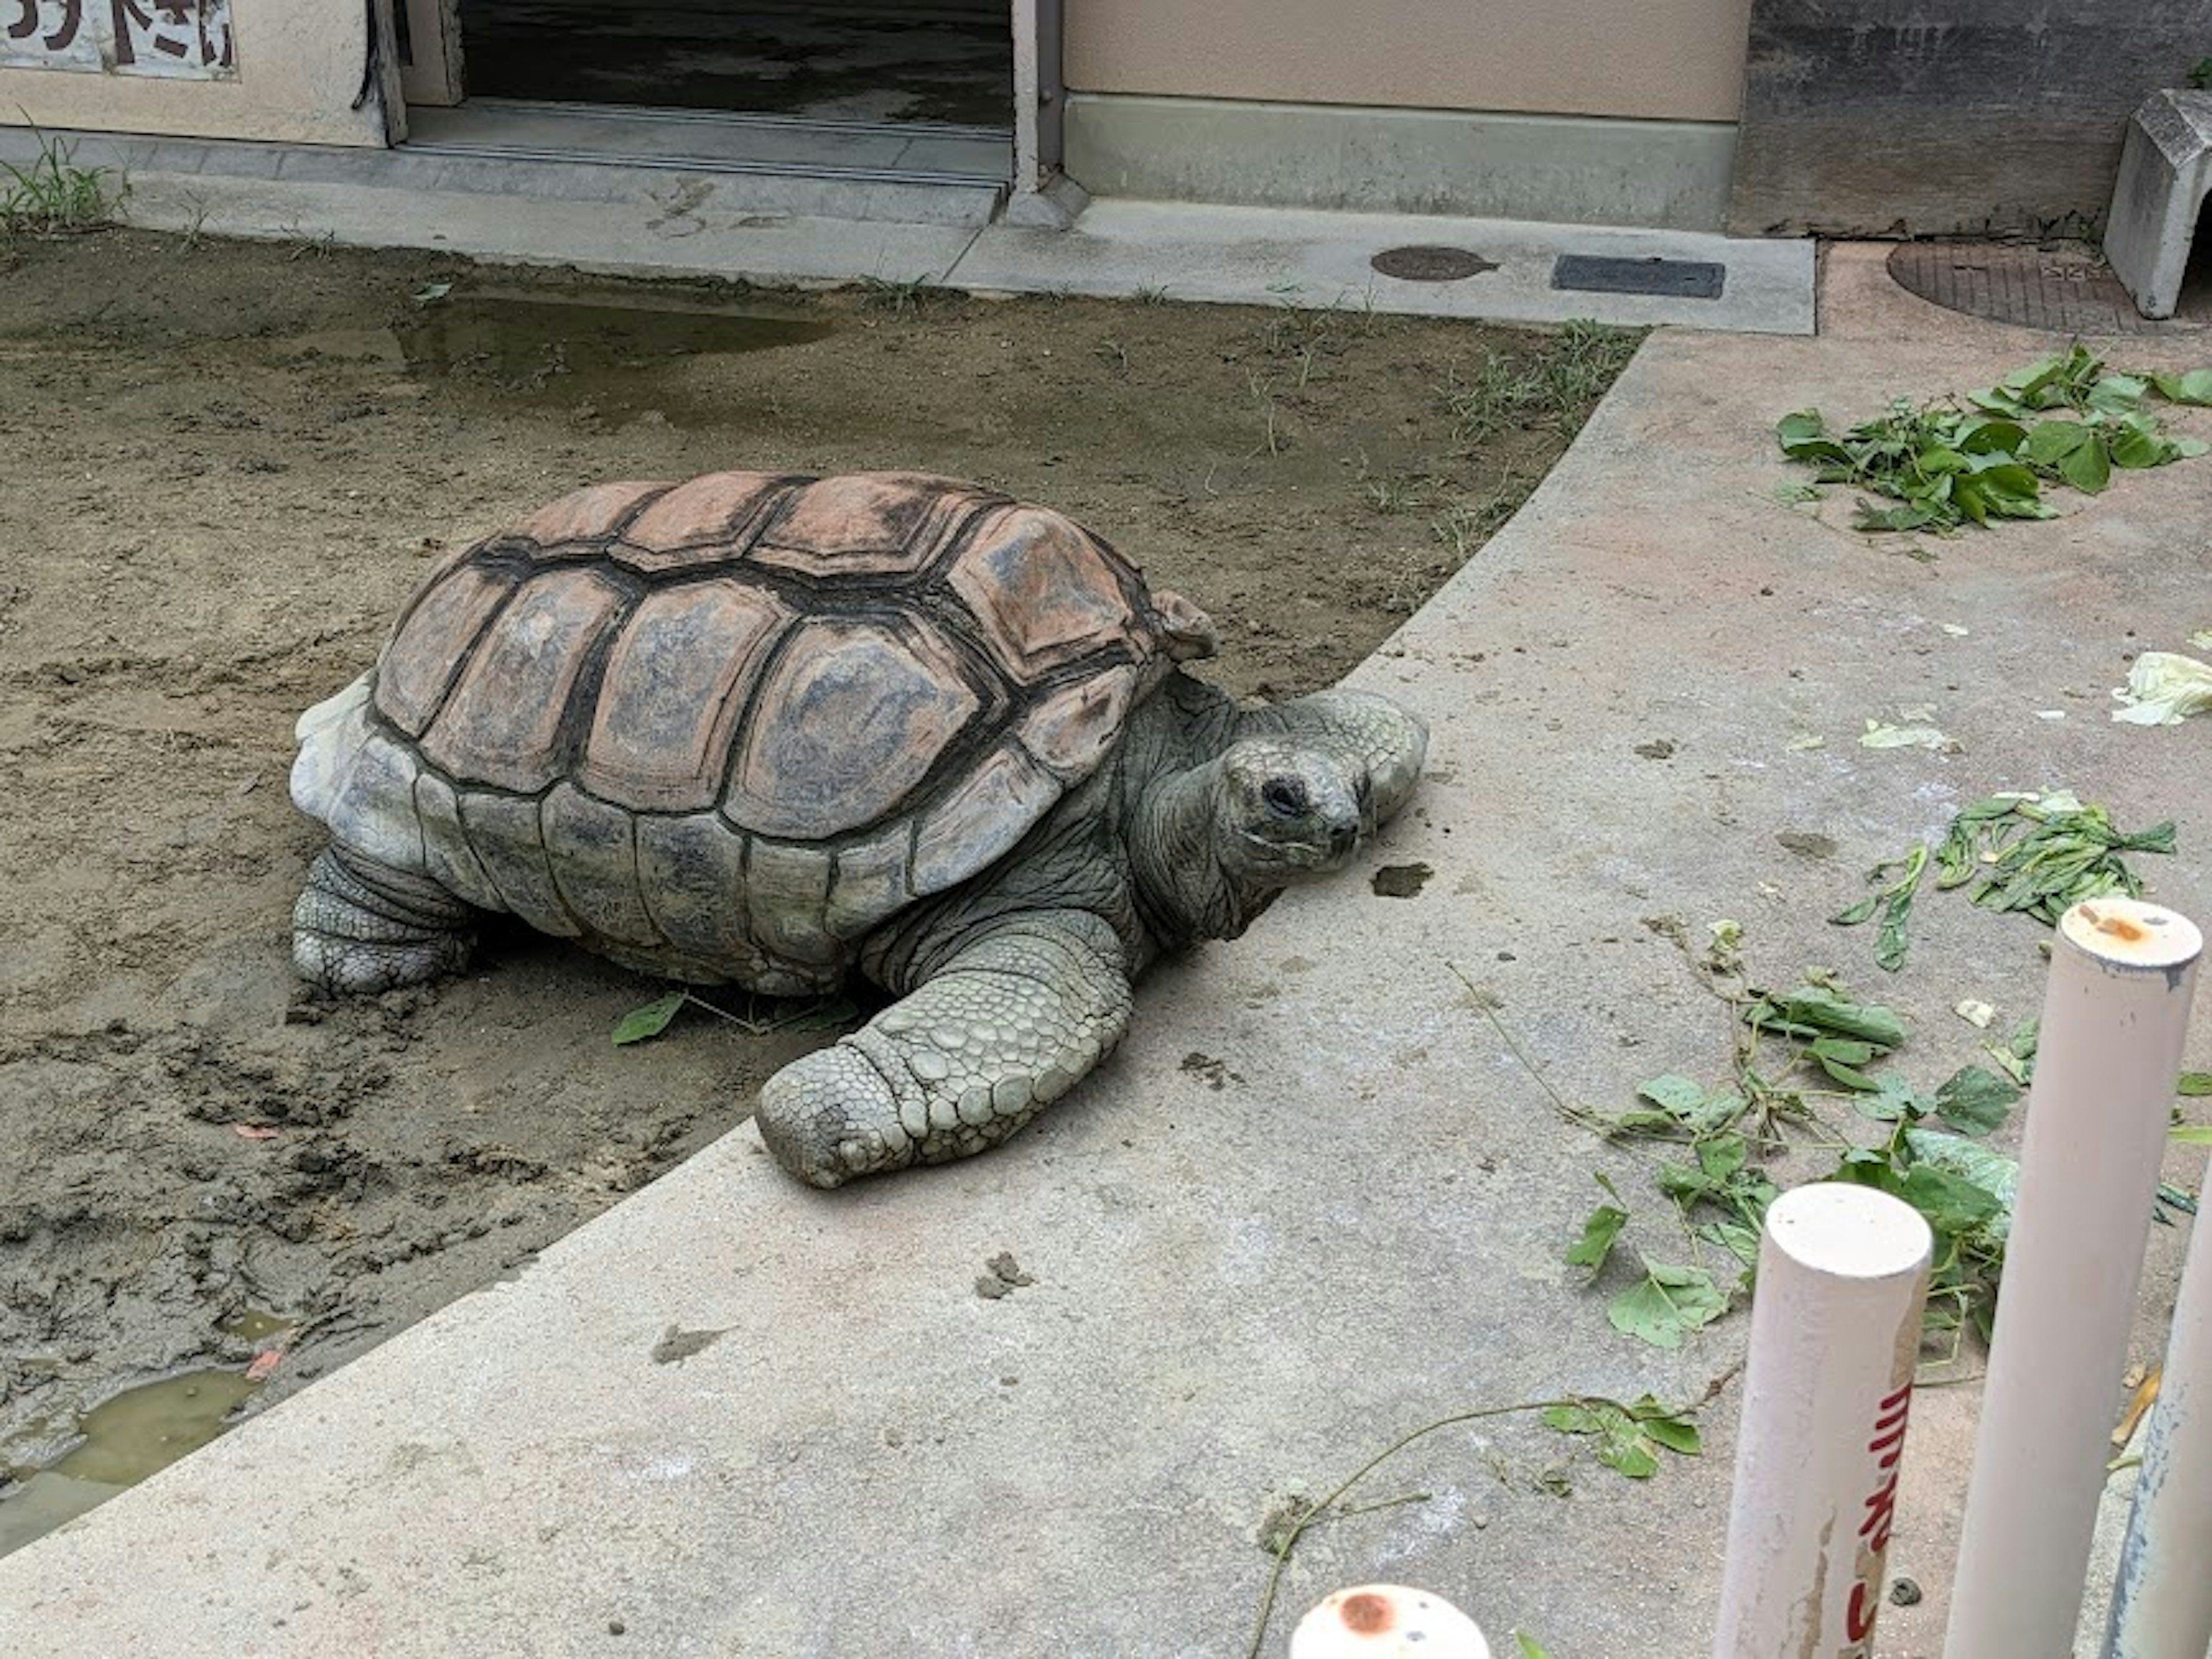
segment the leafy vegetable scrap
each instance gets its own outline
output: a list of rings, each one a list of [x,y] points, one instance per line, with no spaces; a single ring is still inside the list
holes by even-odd
[[[1785,457],[1815,466],[1814,485],[1847,484],[1900,504],[1885,507],[1863,499],[1855,527],[1863,530],[1955,532],[1969,521],[1985,527],[2000,519],[2047,519],[2057,515],[2041,491],[2047,482],[2095,495],[2108,487],[2113,470],[2148,469],[2207,453],[2208,445],[2196,439],[2169,437],[2145,401],[2154,397],[2177,404],[2212,404],[2212,368],[2147,375],[2116,371],[2079,343],[2011,373],[1993,386],[1917,407],[1908,399],[1893,400],[1886,414],[1832,436],[1817,410],[1796,410],[1778,422],[1778,437]]]
[[[1889,972],[1902,969],[1907,952],[1907,928],[1914,901],[1932,855],[1939,892],[1979,880],[1969,898],[1980,908],[2027,914],[2051,926],[2079,901],[2117,895],[2141,897],[2145,885],[2120,855],[2124,853],[2174,853],[2176,828],[2171,820],[2131,834],[2116,829],[2107,811],[2063,790],[2042,793],[2002,792],[1961,809],[1935,847],[1918,844],[1899,859],[1875,866],[1868,877],[1880,890],[1829,919],[1838,926],[1855,926],[1881,917],[1875,960]]]

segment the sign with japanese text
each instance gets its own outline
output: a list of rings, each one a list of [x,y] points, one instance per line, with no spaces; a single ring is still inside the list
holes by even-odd
[[[231,79],[238,75],[229,0],[0,0],[0,68],[35,68],[167,78]]]

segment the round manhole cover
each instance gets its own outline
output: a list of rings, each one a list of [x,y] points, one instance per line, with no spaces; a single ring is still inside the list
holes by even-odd
[[[2201,282],[2185,288],[2179,314],[2171,321],[2148,320],[2137,312],[2126,289],[2099,256],[2084,246],[2040,247],[2026,244],[1913,242],[1897,245],[1887,259],[1888,272],[1899,285],[1936,305],[1984,319],[2061,333],[2091,335],[2140,334],[2199,330],[2212,325],[2212,295]]]
[[[1446,246],[1413,245],[1391,248],[1376,254],[1370,262],[1376,272],[1399,279],[1415,282],[1438,283],[1461,280],[1499,268],[1496,262],[1488,260],[1472,250]]]

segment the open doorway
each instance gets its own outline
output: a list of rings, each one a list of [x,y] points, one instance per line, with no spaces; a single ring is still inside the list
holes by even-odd
[[[1012,180],[1017,61],[1013,0],[393,0],[412,148],[480,155],[620,161],[735,172],[1006,187]]]
[[[469,96],[775,115],[807,119],[925,124],[1011,130],[1013,104],[1012,23],[1005,0],[459,0]]]

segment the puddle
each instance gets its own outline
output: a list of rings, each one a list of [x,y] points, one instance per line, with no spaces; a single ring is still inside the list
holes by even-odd
[[[125,1390],[91,1411],[79,1422],[72,1448],[55,1462],[33,1471],[9,1470],[22,1483],[0,1500],[0,1557],[22,1547],[218,1437],[231,1412],[261,1387],[240,1370],[212,1369],[189,1372]]]
[[[617,420],[653,410],[672,423],[715,412],[687,400],[669,369],[684,359],[775,349],[817,340],[834,331],[835,325],[815,319],[600,296],[574,300],[495,289],[460,291],[422,306],[392,332],[407,369],[421,377],[442,379],[483,392],[548,404]]]

